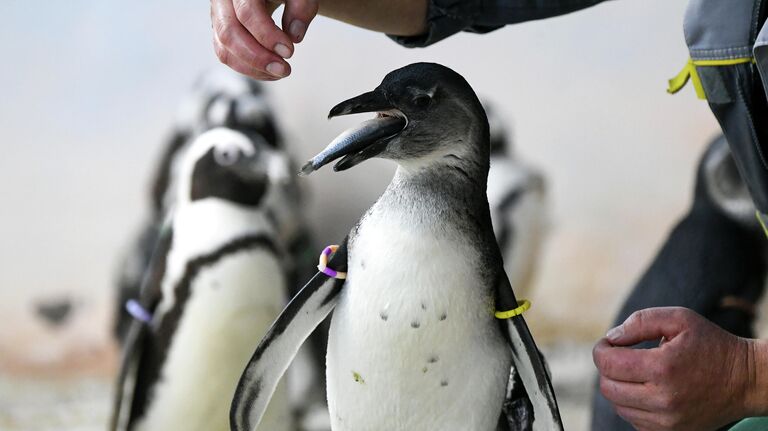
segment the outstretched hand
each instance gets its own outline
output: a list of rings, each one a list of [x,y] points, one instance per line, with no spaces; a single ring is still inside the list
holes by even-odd
[[[600,392],[615,405],[616,413],[641,431],[684,430],[712,430],[746,416],[756,415],[765,410],[766,399],[761,399],[766,391],[758,382],[766,365],[755,341],[733,336],[689,309],[677,307],[643,309],[634,313],[621,325],[611,330],[593,349],[593,358],[600,375]],[[650,349],[632,349],[628,347],[642,342],[662,339],[661,346]]]
[[[213,43],[216,54],[220,61],[239,72],[260,80],[275,80],[288,76],[292,70],[286,60],[294,54],[295,44],[302,41],[311,22],[318,12],[318,0],[284,0],[285,6],[282,21],[282,28],[277,26],[271,16],[283,1],[275,0],[211,0],[211,16],[213,31]]]

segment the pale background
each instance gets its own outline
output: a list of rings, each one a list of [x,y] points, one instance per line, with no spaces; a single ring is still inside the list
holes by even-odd
[[[0,3],[0,84],[0,146],[0,317],[0,429],[100,429],[107,397],[102,392],[113,371],[116,356],[109,336],[112,286],[118,255],[146,213],[146,186],[178,103],[199,73],[218,65],[213,54],[207,1],[119,2],[90,1],[36,2],[7,0]],[[706,104],[696,99],[691,88],[674,97],[665,94],[666,79],[676,74],[687,58],[682,32],[683,0],[617,0],[568,16],[510,27],[482,36],[463,33],[427,49],[405,50],[381,35],[318,17],[292,60],[293,76],[267,86],[292,152],[303,161],[358,118],[325,120],[328,109],[342,100],[373,88],[386,72],[417,60],[443,63],[462,73],[480,94],[493,101],[512,129],[518,154],[548,173],[552,226],[528,319],[538,340],[551,349],[568,351],[565,362],[582,364],[577,372],[552,367],[556,379],[586,382],[591,378],[589,346],[604,332],[623,296],[649,261],[668,230],[689,204],[695,164],[707,141],[716,133],[717,125]],[[366,167],[335,175],[326,169],[305,180],[313,193],[309,213],[323,243],[340,239],[389,181],[393,165],[373,160]],[[53,331],[33,315],[35,302],[70,297],[77,308],[66,326]],[[78,405],[81,399],[91,400],[79,428],[71,410],[31,425],[50,404]],[[565,415],[572,429],[581,429],[587,417],[583,409]],[[64,388],[67,399],[57,399],[48,392],[50,381]],[[579,392],[576,400],[585,407],[589,392]]]

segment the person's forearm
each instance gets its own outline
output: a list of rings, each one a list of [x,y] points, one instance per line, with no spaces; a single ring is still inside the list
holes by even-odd
[[[319,4],[319,14],[360,27],[393,35],[406,36],[420,35],[426,31],[426,19],[428,0],[321,0]]]
[[[747,414],[750,416],[768,416],[768,340],[750,340],[750,373],[752,376],[752,384],[747,396]]]

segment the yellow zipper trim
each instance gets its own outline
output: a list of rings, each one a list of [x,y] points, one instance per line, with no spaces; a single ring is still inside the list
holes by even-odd
[[[751,63],[755,61],[753,57],[745,57],[743,58],[717,60],[697,60],[689,59],[685,66],[677,76],[669,80],[667,92],[671,94],[675,94],[685,86],[689,79],[692,81],[696,94],[699,99],[706,100],[706,95],[699,76],[695,67],[706,67],[727,66],[747,63]]]

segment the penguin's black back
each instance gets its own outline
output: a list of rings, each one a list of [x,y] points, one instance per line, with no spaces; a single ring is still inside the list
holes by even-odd
[[[705,184],[703,162],[714,149],[714,142],[707,150],[698,169],[693,203],[688,213],[673,229],[656,257],[634,288],[615,320],[613,324],[620,324],[633,312],[642,308],[665,306],[682,306],[692,309],[735,335],[746,337],[753,337],[752,323],[755,317],[741,310],[721,307],[721,300],[727,296],[737,297],[753,304],[757,302],[762,294],[767,270],[766,238],[757,225],[746,225],[724,213],[711,197]]]

